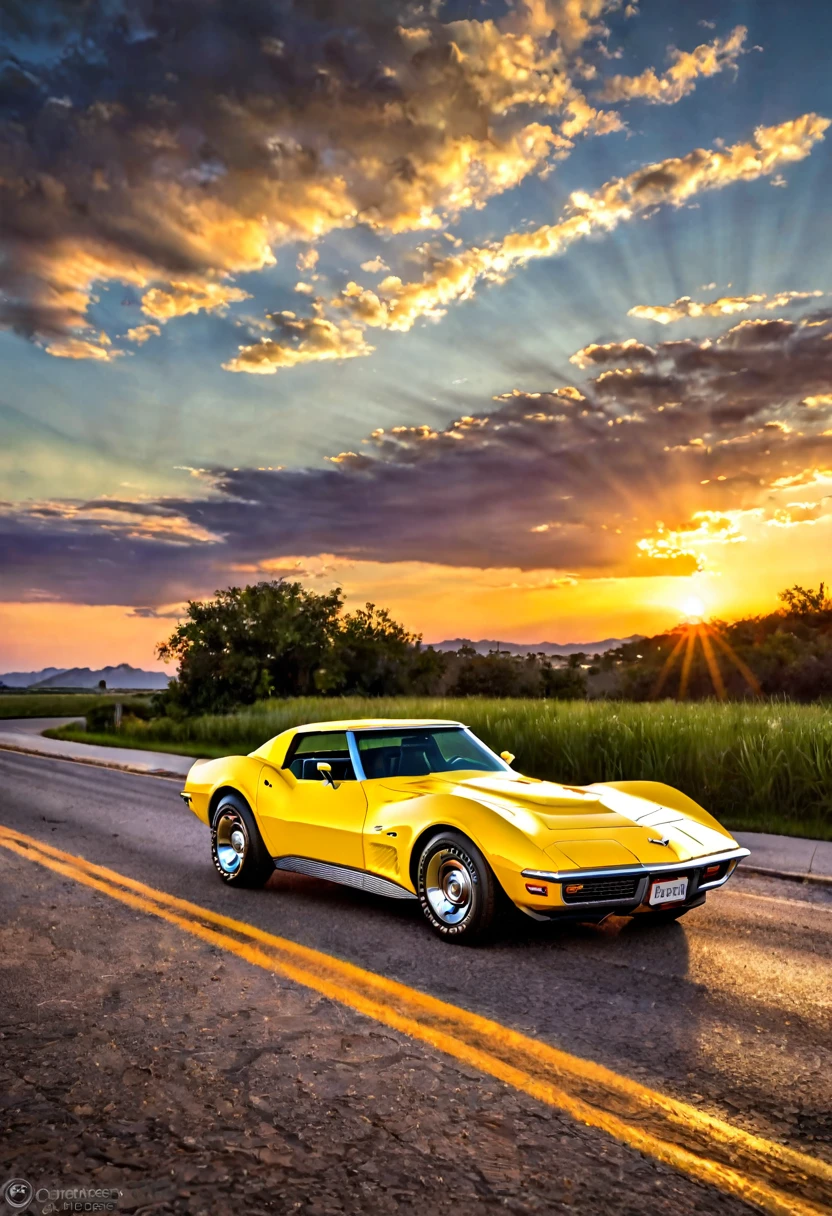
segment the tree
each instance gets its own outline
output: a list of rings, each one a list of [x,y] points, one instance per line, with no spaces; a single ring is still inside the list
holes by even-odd
[[[368,602],[365,607],[343,617],[338,623],[334,632],[331,656],[316,674],[316,685],[320,692],[370,696],[395,695],[409,691],[411,670],[421,640],[392,619],[388,611]]]
[[[102,691],[106,691],[106,679],[102,679],[98,681],[98,689]]]
[[[810,616],[823,612],[832,611],[832,601],[828,597],[825,583],[821,582],[817,590],[806,589],[797,584],[780,592],[777,597],[786,605],[786,612],[796,616]]]
[[[222,712],[264,697],[314,694],[317,690],[316,677],[331,655],[338,628],[338,616],[343,603],[340,587],[322,595],[305,589],[299,582],[266,581],[242,588],[234,587],[215,592],[215,598],[205,602],[190,601],[186,618],[157,650],[160,660],[179,662],[179,676],[158,699],[163,711]]]
[[[569,664],[566,668],[556,669],[550,665],[542,668],[541,673],[542,696],[556,700],[572,700],[585,699],[587,695],[587,685],[585,673],[580,667]]]
[[[513,697],[537,697],[543,695],[541,688],[541,669],[549,663],[545,658],[541,660],[533,654],[522,657],[503,651],[492,650],[486,655],[480,655],[471,647],[464,646],[450,658],[452,681],[447,693],[452,696],[480,696],[496,698]]]

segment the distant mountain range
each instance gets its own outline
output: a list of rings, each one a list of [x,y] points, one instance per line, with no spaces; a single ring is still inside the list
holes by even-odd
[[[543,654],[550,656],[568,656],[574,653],[581,652],[591,655],[603,653],[628,643],[642,640],[645,635],[637,635],[621,638],[607,638],[599,641],[567,643],[542,642],[530,644],[523,644],[505,641],[489,640],[474,641],[462,638],[447,640],[432,644],[434,649],[442,651],[457,651],[463,646],[471,646],[480,654],[484,655],[496,650],[516,655]]]
[[[162,690],[166,688],[171,676],[164,672],[148,671],[124,663],[95,670],[85,667],[66,669],[48,667],[39,671],[0,673],[0,687],[45,690],[78,689],[96,689],[101,679],[105,681],[107,690],[138,690],[147,691]]]

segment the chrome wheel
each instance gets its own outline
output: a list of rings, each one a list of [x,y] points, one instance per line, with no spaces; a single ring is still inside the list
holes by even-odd
[[[463,921],[470,911],[473,899],[473,884],[470,872],[461,860],[449,853],[439,850],[429,859],[425,875],[425,892],[431,908],[438,919],[446,925],[455,925]]]
[[[219,865],[226,874],[235,874],[242,868],[248,849],[248,836],[241,818],[237,812],[228,810],[220,814],[216,826],[216,836],[215,853]]]

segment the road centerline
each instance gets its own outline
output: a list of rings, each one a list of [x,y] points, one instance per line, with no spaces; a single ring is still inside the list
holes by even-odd
[[[274,971],[475,1067],[664,1163],[778,1216],[788,1213],[816,1216],[830,1211],[822,1201],[832,1183],[832,1166],[739,1129],[605,1068],[387,978],[179,898],[13,830],[0,828],[0,846],[139,910],[158,917],[261,968]]]

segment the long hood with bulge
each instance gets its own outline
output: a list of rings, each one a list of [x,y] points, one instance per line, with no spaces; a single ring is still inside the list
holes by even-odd
[[[654,865],[685,861],[734,848],[737,843],[703,810],[692,803],[686,812],[605,784],[577,787],[505,774],[472,775],[444,773],[383,783],[389,801],[435,794],[452,794],[480,802],[497,810],[529,836],[554,861],[562,865],[564,860],[582,868],[635,864]]]

